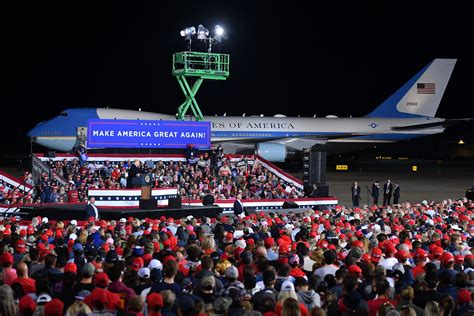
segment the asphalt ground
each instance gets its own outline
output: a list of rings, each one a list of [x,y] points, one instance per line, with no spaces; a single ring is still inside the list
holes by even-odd
[[[348,163],[348,171],[336,171],[335,164],[328,165],[326,180],[329,185],[329,193],[339,199],[339,203],[346,205],[351,205],[351,185],[356,180],[361,188],[361,205],[373,203],[369,192],[375,180],[379,180],[382,187],[386,180],[390,179],[392,183],[396,181],[400,184],[401,194],[400,201],[419,202],[424,200],[435,201],[460,198],[464,197],[466,190],[474,184],[474,162],[465,161],[442,162],[438,161],[365,161],[367,162]],[[417,171],[413,171],[412,166],[417,166]],[[382,195],[378,201],[381,203]]]

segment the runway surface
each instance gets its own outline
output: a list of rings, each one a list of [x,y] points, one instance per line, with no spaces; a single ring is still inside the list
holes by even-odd
[[[378,179],[382,185],[388,179],[399,182],[401,190],[401,197],[400,201],[421,202],[423,200],[432,200],[437,201],[451,198],[453,199],[463,197],[465,192],[474,182],[474,164],[469,162],[453,162],[448,164],[437,162],[416,162],[404,161],[406,162],[370,163],[361,163],[349,165],[349,171],[335,171],[335,166],[329,166],[326,178],[330,188],[330,195],[336,196],[342,204],[349,205],[352,203],[351,196],[351,185],[356,180],[361,187],[361,205],[367,204],[367,186],[370,190],[373,182]],[[412,165],[419,167],[417,172],[412,171]],[[369,201],[372,202],[369,193]]]

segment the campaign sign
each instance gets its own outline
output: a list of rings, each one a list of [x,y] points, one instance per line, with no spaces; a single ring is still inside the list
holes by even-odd
[[[127,120],[95,119],[93,120],[88,120],[87,143],[87,148],[185,148],[191,144],[195,147],[205,149],[210,147],[210,122],[178,121],[148,120]]]

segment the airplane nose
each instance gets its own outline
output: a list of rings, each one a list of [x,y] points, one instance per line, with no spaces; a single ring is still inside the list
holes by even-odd
[[[44,121],[38,124],[27,133],[27,136],[30,137],[36,137],[40,136],[40,132],[41,128],[38,128],[42,125],[47,121]]]
[[[38,133],[36,128],[34,128],[30,130],[27,134],[28,137],[34,137],[38,136]]]

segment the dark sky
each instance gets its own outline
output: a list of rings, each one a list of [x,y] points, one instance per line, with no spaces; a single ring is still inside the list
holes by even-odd
[[[187,48],[179,33],[181,27],[202,24],[211,28],[216,24],[224,25],[230,38],[214,49],[231,54],[231,76],[227,82],[205,82],[196,97],[205,114],[225,113],[229,115],[254,114],[318,115],[361,116],[369,112],[435,57],[459,59],[437,115],[443,117],[474,117],[474,109],[471,95],[474,67],[472,1],[444,1],[439,4],[428,1],[380,1],[370,4],[360,1],[330,1],[330,8],[319,1],[159,1],[133,1],[54,2],[40,1],[29,4],[17,1],[2,9],[2,87],[0,97],[4,119],[11,128],[3,132],[12,151],[23,150],[26,132],[38,122],[51,118],[64,109],[74,107],[116,107],[174,114],[184,98],[175,79],[171,74],[171,55]]]

